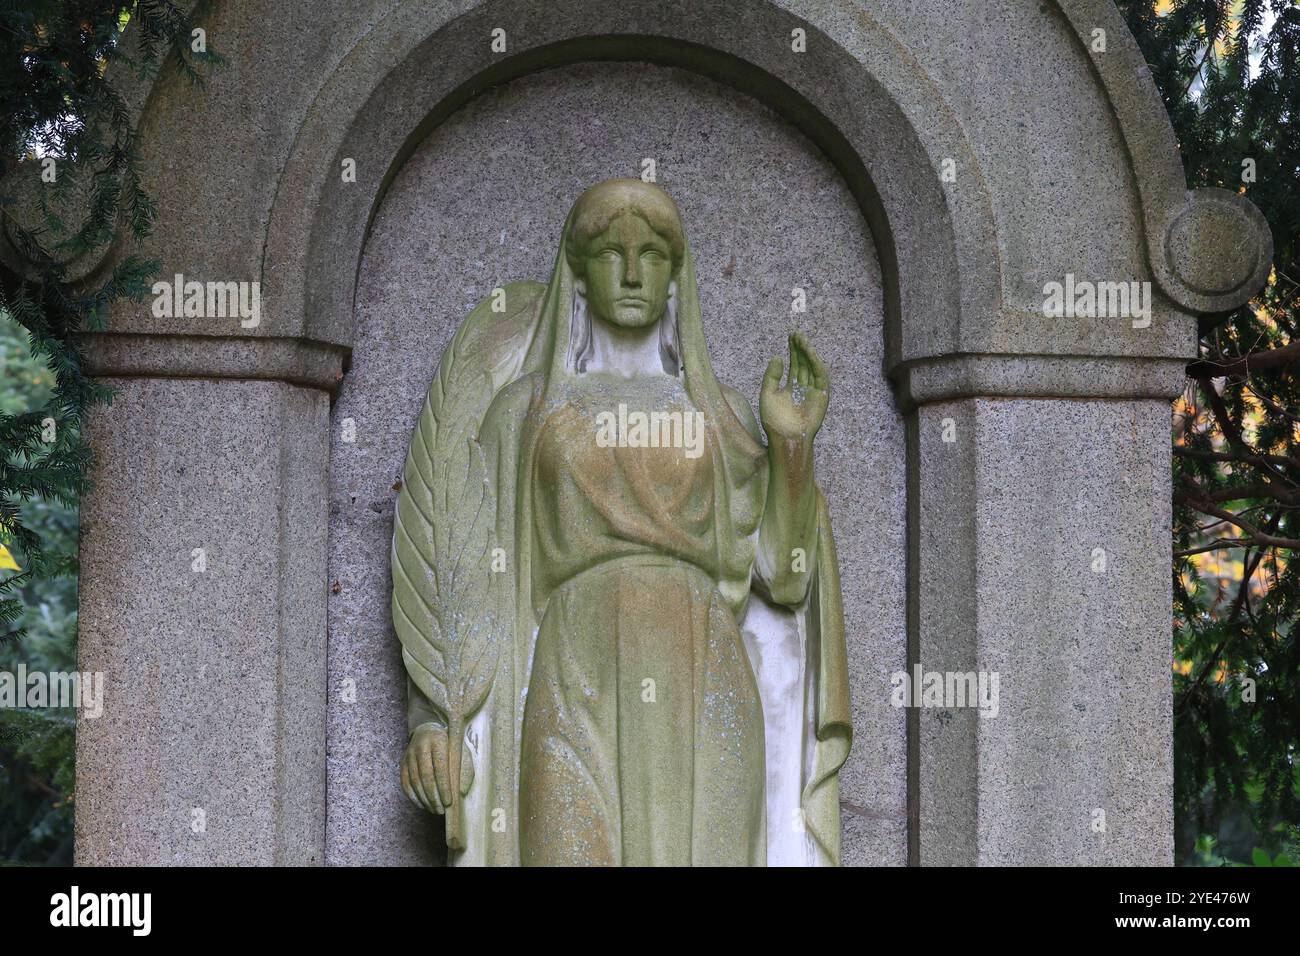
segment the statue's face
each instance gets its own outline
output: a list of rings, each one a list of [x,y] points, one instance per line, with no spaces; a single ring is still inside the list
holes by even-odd
[[[615,326],[631,329],[651,326],[663,316],[668,299],[673,267],[670,245],[640,217],[631,213],[625,213],[612,220],[606,231],[591,241],[586,250],[584,260],[586,297],[590,311],[600,320]]]

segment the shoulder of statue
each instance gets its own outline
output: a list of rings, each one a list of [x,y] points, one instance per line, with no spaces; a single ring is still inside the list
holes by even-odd
[[[490,374],[497,389],[512,380],[520,370],[536,330],[541,302],[547,287],[538,281],[511,282],[494,290],[478,304],[460,326],[444,359],[444,363],[468,362]]]
[[[518,282],[496,289],[477,305],[460,325],[441,357],[428,391],[428,405],[433,414],[441,418],[451,405],[457,409],[456,418],[470,418],[475,426],[479,423],[496,393],[520,375],[537,330],[540,305],[546,287],[537,282]]]
[[[544,389],[545,377],[539,370],[521,374],[513,378],[496,392],[483,418],[482,434],[491,434],[496,429],[503,427],[510,431],[520,421],[529,405],[538,398]]]

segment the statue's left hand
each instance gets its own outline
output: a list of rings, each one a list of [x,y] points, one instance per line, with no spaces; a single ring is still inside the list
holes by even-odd
[[[448,744],[446,728],[431,722],[421,725],[413,732],[401,765],[401,783],[404,792],[412,802],[432,813],[443,814],[450,801],[451,792],[447,758]],[[461,777],[461,795],[467,795],[474,778],[474,765],[473,756],[466,741],[462,750]]]
[[[760,419],[770,439],[781,437],[788,441],[811,440],[820,428],[828,405],[829,393],[829,377],[822,361],[803,333],[796,332],[789,337],[790,369],[785,388],[780,385],[783,369],[782,360],[777,356],[771,360],[765,373],[760,399]]]

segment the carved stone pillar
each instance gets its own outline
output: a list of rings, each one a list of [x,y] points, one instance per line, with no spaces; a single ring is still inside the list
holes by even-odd
[[[104,715],[79,721],[77,739],[77,863],[86,865],[263,864],[303,865],[323,862],[325,816],[325,652],[328,417],[330,375],[284,381],[280,359],[238,340],[227,343],[224,366],[221,339],[200,344],[141,337],[131,366],[118,338],[91,348],[92,366],[117,393],[111,406],[94,411],[86,434],[95,455],[94,492],[82,499],[79,666],[106,674]],[[186,377],[149,377],[153,357]]]

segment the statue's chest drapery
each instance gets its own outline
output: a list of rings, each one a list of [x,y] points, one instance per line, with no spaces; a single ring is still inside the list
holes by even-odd
[[[719,451],[703,417],[677,379],[660,375],[630,380],[581,375],[558,389],[546,407],[533,412],[539,419],[532,506],[535,535],[534,598],[540,603],[570,577],[606,561],[637,554],[668,555],[698,566],[716,581],[748,574],[754,556],[749,541],[727,541],[731,521],[718,519],[729,509],[728,499],[718,503]]]

